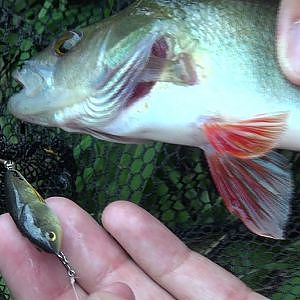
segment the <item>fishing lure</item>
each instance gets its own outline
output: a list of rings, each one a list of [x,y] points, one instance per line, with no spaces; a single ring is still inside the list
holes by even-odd
[[[40,249],[56,255],[62,263],[66,269],[73,289],[77,300],[79,298],[75,289],[75,282],[76,274],[65,254],[61,251],[62,231],[61,225],[58,218],[46,203],[42,197],[16,168],[14,162],[6,160],[0,159],[0,163],[2,163],[6,169],[5,180],[5,187],[8,199],[8,207],[10,214],[21,233]]]

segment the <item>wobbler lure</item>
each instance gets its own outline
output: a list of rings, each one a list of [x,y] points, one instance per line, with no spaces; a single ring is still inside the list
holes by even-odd
[[[79,298],[75,289],[75,278],[76,274],[65,255],[61,250],[61,244],[63,232],[60,222],[58,218],[47,204],[43,198],[16,168],[14,162],[0,159],[0,163],[2,163],[6,169],[5,180],[5,188],[8,199],[8,206],[9,212],[20,232],[25,236],[40,249],[57,256],[67,270],[70,281],[77,300]]]

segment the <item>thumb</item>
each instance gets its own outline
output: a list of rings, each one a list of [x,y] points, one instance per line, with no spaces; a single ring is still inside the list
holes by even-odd
[[[101,290],[89,295],[87,299],[88,300],[135,300],[135,297],[131,289],[126,284],[118,282],[102,287]]]
[[[296,84],[300,85],[300,0],[282,0],[280,6],[278,18],[277,37],[277,50],[279,62],[282,69],[287,78]]]

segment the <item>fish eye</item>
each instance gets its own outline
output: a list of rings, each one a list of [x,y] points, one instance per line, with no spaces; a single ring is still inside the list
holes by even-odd
[[[70,50],[81,40],[82,36],[82,32],[71,30],[73,31],[68,31],[64,33],[58,38],[54,44],[54,48],[55,52],[57,55],[62,56],[68,52]]]
[[[49,241],[53,241],[52,242],[56,240],[56,236],[55,232],[51,231],[50,232],[46,232],[46,237]]]

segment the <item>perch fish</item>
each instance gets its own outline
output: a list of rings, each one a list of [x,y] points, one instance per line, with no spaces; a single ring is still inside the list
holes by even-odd
[[[41,125],[58,127],[71,132],[87,133],[104,140],[123,143],[139,143],[155,141],[199,147],[204,150],[214,182],[229,211],[239,217],[250,230],[259,235],[279,239],[283,238],[285,226],[288,220],[293,189],[292,175],[288,163],[284,157],[272,149],[278,148],[300,150],[300,90],[286,80],[281,73],[276,59],[275,46],[275,27],[278,1],[272,0],[149,0],[138,1],[117,15],[87,27],[62,33],[48,47],[26,63],[21,69],[14,72],[14,77],[23,84],[23,89],[11,97],[8,105],[11,112],[20,119]]]

